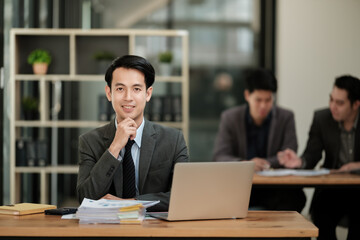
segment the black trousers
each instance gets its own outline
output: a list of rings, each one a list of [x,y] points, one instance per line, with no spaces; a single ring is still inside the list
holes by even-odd
[[[360,188],[355,188],[341,187],[343,188],[327,189],[326,188],[320,189],[316,189],[312,202],[310,210],[311,216],[314,223],[319,229],[319,240],[336,240],[336,227],[341,219],[347,215],[349,224],[347,240],[360,240]]]
[[[300,213],[304,207],[306,202],[306,197],[302,189],[303,188],[291,187],[261,187],[253,186],[250,199],[250,208],[258,208],[266,210],[277,210],[292,211],[296,211]]]

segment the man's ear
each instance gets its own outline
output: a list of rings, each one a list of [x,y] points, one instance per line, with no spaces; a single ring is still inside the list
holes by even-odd
[[[146,91],[146,102],[149,102],[151,98],[153,89],[153,87],[149,87]]]
[[[244,90],[244,97],[247,102],[250,94],[249,90],[245,89],[247,90]]]
[[[353,103],[354,109],[355,110],[360,108],[360,100],[357,100]]]
[[[111,102],[112,98],[111,97],[111,88],[107,85],[106,84],[105,89],[106,96],[109,102]]]

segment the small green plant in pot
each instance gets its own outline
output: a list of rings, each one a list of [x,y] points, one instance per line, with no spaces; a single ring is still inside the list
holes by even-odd
[[[109,66],[114,59],[115,59],[115,55],[112,53],[108,51],[99,51],[94,53],[93,58],[95,60],[98,62],[98,72],[99,74],[103,74]]]
[[[47,73],[48,65],[51,63],[52,59],[51,55],[50,54],[47,50],[41,49],[34,49],[29,55],[27,60],[29,64],[30,64],[33,66],[33,70],[34,74],[45,74]]]
[[[168,51],[163,52],[159,53],[159,62],[162,63],[171,63],[173,58],[173,56],[172,52]]]
[[[37,118],[38,112],[39,103],[37,98],[33,97],[24,97],[22,100],[22,106],[25,120],[33,120]]]
[[[173,55],[172,52],[168,51],[163,52],[159,53],[158,57],[159,61],[160,74],[164,76],[170,76],[172,71],[172,67],[171,64],[173,59]]]

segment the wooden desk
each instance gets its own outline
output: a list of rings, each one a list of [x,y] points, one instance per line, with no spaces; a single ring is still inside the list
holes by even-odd
[[[270,177],[262,176],[255,174],[253,180],[253,184],[258,185],[283,185],[281,186],[288,185],[300,185],[305,187],[322,186],[341,186],[345,185],[350,186],[360,186],[360,175],[352,174],[346,173],[348,174],[342,174],[336,173],[338,174],[333,174],[318,176],[305,177],[299,176],[288,176]]]
[[[144,237],[193,238],[203,237],[212,238],[279,238],[283,237],[290,238],[308,238],[318,236],[318,229],[310,222],[297,212],[287,211],[249,211],[248,217],[244,219],[214,220],[200,221],[191,221],[169,222],[158,220],[146,220],[142,225],[131,225],[101,224],[89,225],[79,224],[77,220],[61,220],[59,216],[53,216],[41,214],[37,214],[17,217],[13,216],[0,215],[0,237],[6,238],[11,236],[18,237],[98,237],[146,238]]]

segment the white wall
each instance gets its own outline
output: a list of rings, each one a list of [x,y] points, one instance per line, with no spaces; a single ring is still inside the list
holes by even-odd
[[[305,147],[314,110],[328,106],[329,97],[335,77],[345,74],[350,74],[360,78],[360,0],[278,0],[277,4],[276,69],[279,86],[277,103],[294,111],[299,145],[298,153],[302,154]],[[306,188],[305,192],[308,200],[302,213],[307,215],[312,197],[313,189]],[[345,238],[347,230],[337,227],[338,236]]]
[[[354,75],[360,78],[360,0],[278,0],[277,15],[276,71],[279,83],[278,98],[279,105],[289,108],[294,111],[299,145],[298,154],[303,153],[308,136],[308,132],[312,119],[314,110],[320,108],[328,106],[329,97],[335,77],[344,74]]]

